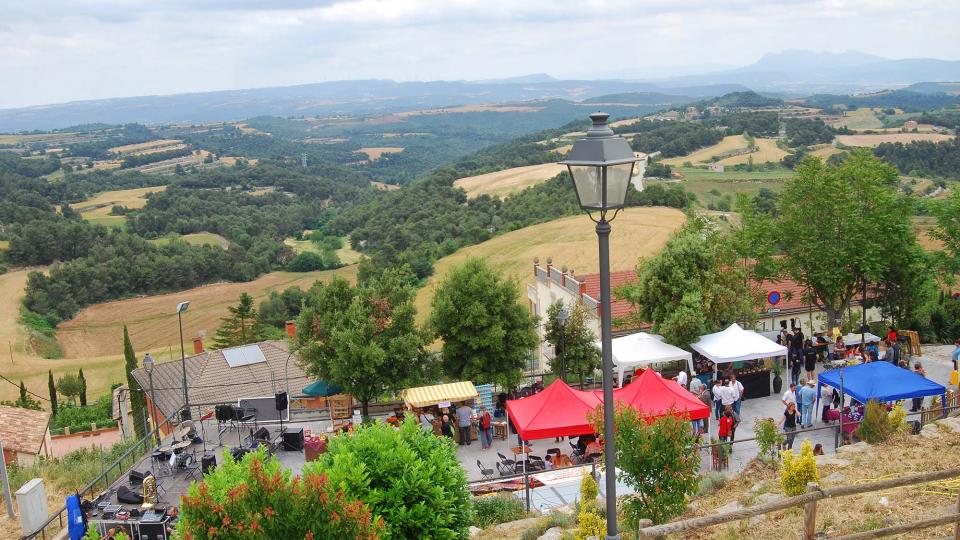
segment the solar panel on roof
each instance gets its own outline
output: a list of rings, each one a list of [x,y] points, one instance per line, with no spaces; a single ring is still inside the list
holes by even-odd
[[[261,349],[258,345],[248,345],[224,350],[222,352],[230,368],[233,368],[260,363],[266,361]]]

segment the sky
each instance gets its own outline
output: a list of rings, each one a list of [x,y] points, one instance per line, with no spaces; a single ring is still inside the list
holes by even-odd
[[[950,0],[292,0],[0,0],[0,109],[89,99],[276,86],[349,79],[384,78],[399,80],[478,80],[544,72],[559,78],[656,78],[724,69],[753,63],[766,53],[789,49],[833,51],[857,50],[887,58],[929,57],[960,60],[960,41],[955,30],[960,22],[960,2]]]

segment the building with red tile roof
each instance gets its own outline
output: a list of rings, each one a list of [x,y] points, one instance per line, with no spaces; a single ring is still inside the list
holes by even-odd
[[[50,413],[46,411],[40,411],[8,406],[0,406],[0,435],[3,445],[3,458],[5,463],[17,462],[21,465],[27,466],[33,464],[38,455],[50,456],[50,449],[51,445],[49,427]]]

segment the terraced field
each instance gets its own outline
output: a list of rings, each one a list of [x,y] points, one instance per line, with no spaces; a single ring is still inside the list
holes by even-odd
[[[513,168],[486,174],[458,179],[453,185],[463,188],[469,197],[474,197],[484,194],[503,197],[512,193],[521,191],[527,187],[543,182],[566,170],[565,166],[553,162],[544,164]]]
[[[108,214],[114,205],[118,205],[133,209],[144,207],[147,201],[146,196],[149,193],[165,191],[166,186],[156,186],[152,187],[103,192],[92,198],[74,205],[74,209],[78,211],[85,220],[109,226],[121,226],[126,220],[126,216],[115,216]]]

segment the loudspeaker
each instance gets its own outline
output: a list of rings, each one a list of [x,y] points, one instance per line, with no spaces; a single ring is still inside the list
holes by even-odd
[[[227,422],[233,419],[233,409],[231,405],[217,405],[215,408],[215,414],[217,422]]]
[[[142,540],[167,540],[165,525],[162,523],[150,523],[141,521],[138,526],[139,534],[139,538]]]
[[[138,493],[131,490],[125,486],[120,486],[117,491],[117,501],[121,504],[143,504],[143,496]]]
[[[304,447],[304,434],[302,428],[297,428],[295,429],[287,429],[283,434],[283,449],[289,451],[302,451]]]
[[[147,474],[134,470],[129,473],[128,478],[129,483],[135,485],[141,485],[146,475]]]
[[[277,411],[283,411],[287,409],[288,405],[287,392],[280,392],[275,395],[275,406]]]
[[[216,456],[211,454],[202,456],[201,463],[201,469],[203,474],[205,475],[216,467]]]
[[[253,438],[256,440],[270,440],[270,432],[266,427],[261,427],[254,433]]]

